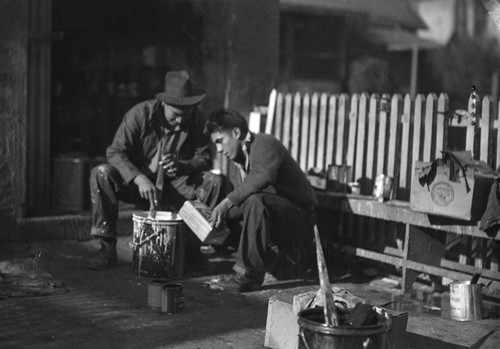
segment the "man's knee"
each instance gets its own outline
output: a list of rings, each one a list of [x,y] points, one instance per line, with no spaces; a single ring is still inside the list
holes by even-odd
[[[113,169],[111,165],[107,164],[100,164],[91,169],[90,173],[90,177],[104,177],[108,176],[112,173]]]

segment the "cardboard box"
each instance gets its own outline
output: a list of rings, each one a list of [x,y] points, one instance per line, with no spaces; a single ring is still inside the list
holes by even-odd
[[[230,230],[226,227],[218,229],[213,229],[209,221],[211,213],[210,209],[204,204],[198,201],[185,201],[179,212],[179,214],[187,225],[194,233],[198,237],[202,243],[214,245],[221,245],[230,233]]]
[[[445,163],[436,167],[436,171],[431,183],[427,183],[421,184],[419,179],[424,172],[428,170],[432,163],[426,162],[416,162],[414,168],[413,179],[411,187],[410,204],[410,208],[415,211],[436,215],[449,217],[464,220],[479,220],[484,212],[486,206],[493,181],[493,177],[476,173],[473,166],[469,166],[465,167],[465,178],[461,170],[456,181],[450,181],[450,168]]]
[[[300,328],[297,321],[298,320],[293,310],[292,302],[285,297],[278,294],[269,298],[264,347],[275,349],[294,349],[298,348],[298,338]],[[403,348],[408,320],[408,312],[395,311],[383,308],[391,317],[391,326],[386,337],[386,349],[396,349]]]

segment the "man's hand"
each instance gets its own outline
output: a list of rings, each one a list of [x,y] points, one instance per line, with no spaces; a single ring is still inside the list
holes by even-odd
[[[211,217],[211,221],[212,227],[217,228],[219,228],[225,221],[226,216],[229,209],[235,205],[227,198],[226,198],[220,202],[212,211]]]
[[[169,154],[163,155],[159,163],[160,167],[164,170],[166,175],[170,177],[176,177],[179,169],[179,163],[178,163],[176,154],[170,153]]]
[[[134,178],[134,182],[138,187],[141,198],[148,200],[150,203],[151,207],[156,207],[158,204],[158,191],[153,182],[144,174],[141,174]]]

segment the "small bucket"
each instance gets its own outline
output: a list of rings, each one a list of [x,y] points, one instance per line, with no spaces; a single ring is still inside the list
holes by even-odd
[[[183,285],[179,283],[170,283],[163,286],[161,292],[161,312],[167,314],[173,314],[181,312],[184,308],[184,296]]]
[[[175,213],[164,211],[158,211],[155,219],[147,218],[148,212],[133,213],[133,240],[132,244],[133,252],[133,272],[138,275],[146,277],[170,280],[183,277],[184,267],[185,245],[185,234],[187,234],[187,227],[181,218]]]
[[[468,321],[481,320],[483,316],[482,288],[483,284],[471,284],[470,281],[459,281],[450,283],[450,318],[459,321]]]
[[[298,323],[300,327],[299,338],[299,349],[321,349],[325,348],[338,349],[362,348],[377,349],[384,349],[386,345],[386,335],[390,327],[391,321],[389,315],[377,308],[377,323],[374,325],[358,327],[342,326],[343,317],[339,314],[341,326],[334,327],[328,326],[324,323],[324,315],[322,307],[304,310],[299,313]]]

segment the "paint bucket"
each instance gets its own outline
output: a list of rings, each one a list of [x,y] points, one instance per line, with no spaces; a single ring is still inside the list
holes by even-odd
[[[183,285],[179,283],[168,283],[162,287],[161,292],[161,312],[168,314],[173,314],[181,312],[184,308],[184,298]]]
[[[158,211],[155,219],[148,219],[148,212],[133,213],[133,239],[132,243],[133,253],[133,272],[140,276],[153,278],[170,280],[182,277],[184,270],[185,240],[187,232],[187,228],[184,222],[176,213],[165,211]]]
[[[298,323],[300,328],[299,335],[299,349],[327,348],[338,349],[362,348],[379,349],[385,348],[386,344],[386,336],[391,324],[390,316],[380,308],[375,307],[377,314],[377,323],[374,325],[357,327],[342,325],[343,317],[339,313],[340,326],[335,327],[327,326],[324,322],[324,315],[322,306],[301,311],[299,315]]]
[[[147,305],[151,308],[157,310],[161,309],[161,291],[162,287],[166,284],[166,281],[162,280],[151,280],[148,284],[148,290]]]
[[[483,316],[482,288],[483,284],[471,284],[470,281],[458,281],[450,283],[450,318],[459,321],[466,321],[481,320]]]

